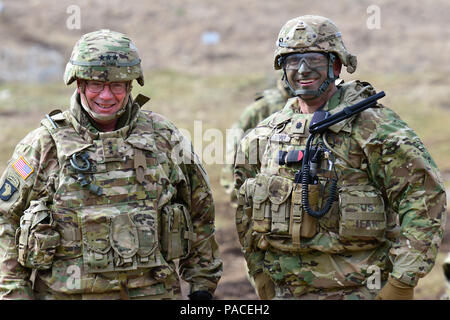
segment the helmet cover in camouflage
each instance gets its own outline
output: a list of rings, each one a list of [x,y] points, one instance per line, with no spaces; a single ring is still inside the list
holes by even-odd
[[[103,29],[83,35],[74,46],[70,59],[66,66],[64,77],[65,84],[69,85],[76,79],[95,80],[108,82],[119,81],[130,81],[134,79],[142,86],[144,83],[144,79],[140,62],[141,62],[137,49],[129,38],[125,35],[121,33]]]
[[[277,39],[276,48],[274,59],[274,67],[276,71],[283,67],[279,64],[279,57],[293,53],[318,52],[333,53],[337,55],[342,63],[346,66],[349,73],[353,73],[356,69],[358,59],[347,50],[342,40],[341,34],[334,23],[329,19],[321,16],[311,15],[305,15],[289,20],[281,29]]]

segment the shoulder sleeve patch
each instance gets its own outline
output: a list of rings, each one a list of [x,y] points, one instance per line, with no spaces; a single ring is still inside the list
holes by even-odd
[[[3,184],[0,188],[0,199],[4,201],[8,201],[11,197],[18,189],[19,185],[19,182],[16,177],[10,176],[5,179],[5,180]]]

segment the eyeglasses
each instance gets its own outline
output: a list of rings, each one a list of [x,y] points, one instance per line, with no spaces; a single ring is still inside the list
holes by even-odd
[[[95,93],[99,93],[103,91],[106,84],[110,89],[112,93],[117,94],[122,94],[126,91],[127,87],[127,82],[112,82],[108,83],[99,81],[86,81],[86,87],[90,92]]]
[[[298,70],[304,61],[310,69],[314,69],[320,67],[326,66],[328,62],[328,58],[324,55],[320,53],[302,53],[300,54],[292,54],[286,57],[284,61],[284,66],[286,70]]]

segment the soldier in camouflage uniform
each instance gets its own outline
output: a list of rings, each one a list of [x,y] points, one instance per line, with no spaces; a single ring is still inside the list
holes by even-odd
[[[65,84],[77,81],[77,88],[72,97],[69,110],[52,112],[43,119],[40,127],[26,136],[17,146],[6,170],[0,178],[0,296],[4,299],[181,299],[180,280],[173,261],[179,258],[179,271],[183,279],[190,283],[190,299],[211,299],[222,273],[222,264],[215,239],[213,199],[207,175],[188,143],[173,124],[160,115],[140,109],[148,99],[140,94],[134,99],[130,96],[132,79],[143,85],[144,81],[137,49],[126,35],[108,30],[101,30],[84,35],[75,46],[64,76]]]
[[[222,169],[220,183],[227,193],[231,195],[231,200],[234,204],[236,198],[234,191],[233,175],[234,165],[229,162],[234,162],[235,156],[238,148],[239,142],[245,134],[246,134],[252,129],[256,127],[258,123],[283,108],[287,100],[291,97],[290,93],[283,80],[279,79],[275,88],[265,90],[260,94],[258,94],[253,103],[246,107],[238,121],[233,124],[231,128],[235,134],[230,144],[227,144],[226,157],[227,161]]]
[[[443,234],[446,202],[445,191],[438,168],[415,132],[390,109],[379,104],[334,124],[318,135],[310,135],[309,130],[313,115],[332,115],[375,94],[374,88],[366,82],[353,81],[336,85],[335,81],[339,74],[343,63],[351,74],[356,69],[356,57],[348,52],[343,43],[340,33],[332,21],[321,16],[303,16],[288,21],[280,30],[274,62],[275,69],[283,69],[288,86],[296,97],[289,99],[285,107],[262,122],[241,141],[235,164],[235,187],[238,197],[236,217],[237,230],[249,271],[260,299],[412,299],[417,282],[432,269]]]

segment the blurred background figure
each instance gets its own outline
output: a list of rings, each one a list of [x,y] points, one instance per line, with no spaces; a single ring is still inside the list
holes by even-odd
[[[275,87],[267,89],[256,95],[255,101],[244,109],[239,119],[231,127],[231,129],[243,133],[234,137],[231,144],[227,144],[226,149],[226,157],[227,161],[234,160],[238,148],[239,142],[249,131],[257,126],[257,124],[272,114],[282,109],[286,103],[287,100],[292,97],[283,80],[279,79],[277,82]],[[235,204],[236,200],[236,196],[234,192],[233,179],[233,173],[234,165],[230,163],[225,163],[221,173],[220,184],[230,196],[230,202]],[[282,76],[280,72],[280,77]]]

